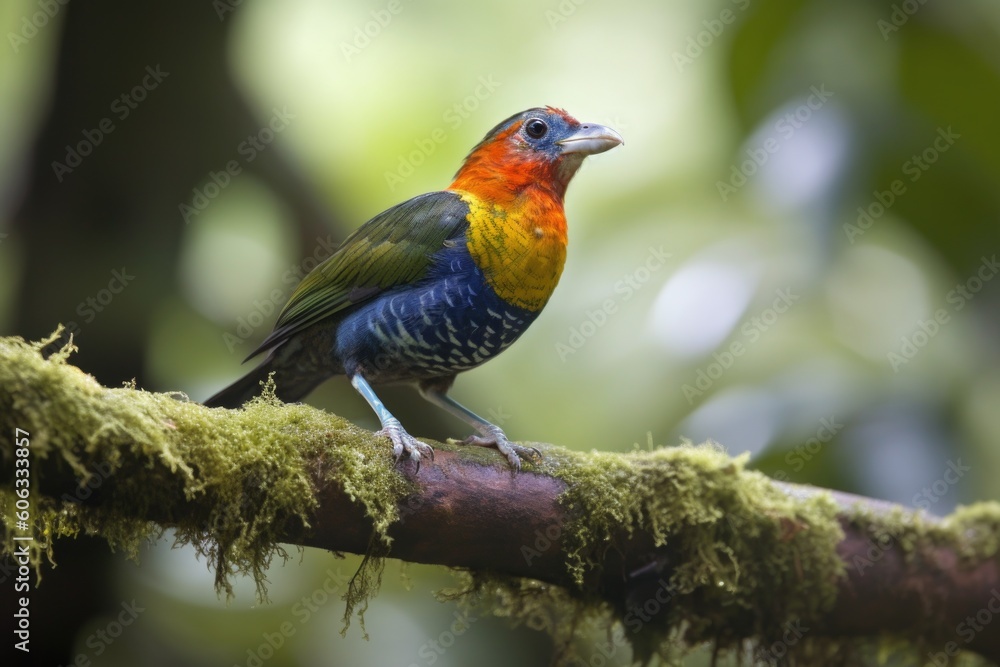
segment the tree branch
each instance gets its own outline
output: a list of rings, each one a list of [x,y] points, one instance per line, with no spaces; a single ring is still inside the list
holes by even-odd
[[[977,622],[967,623],[961,636],[952,631],[969,617],[984,625],[984,608],[1000,618],[1000,562],[995,555],[969,560],[961,555],[969,548],[962,540],[907,549],[899,542],[911,536],[906,523],[917,519],[915,512],[883,501],[806,486],[773,483],[794,498],[808,498],[827,493],[836,503],[843,537],[835,548],[846,569],[846,576],[838,581],[836,603],[819,618],[812,631],[831,637],[871,637],[887,632],[914,639],[929,631],[941,640],[935,651],[944,651],[948,642],[1000,662],[1000,631],[976,631]],[[413,465],[403,465],[400,470],[416,484],[416,491],[403,502],[403,519],[389,528],[393,557],[407,561],[497,571],[516,576],[533,578],[573,590],[574,584],[566,569],[562,540],[551,528],[570,523],[567,508],[558,502],[567,485],[553,476],[528,472],[512,476],[499,461],[487,466],[464,457],[464,453],[439,449],[433,462],[422,462],[418,472]],[[297,540],[297,544],[363,554],[372,528],[361,511],[336,486],[322,489],[312,531]],[[646,565],[667,549],[655,547],[649,534],[621,538],[619,553],[608,553],[603,568],[588,573],[588,586],[597,589],[619,609],[641,584]],[[526,546],[541,554],[529,560],[523,551]],[[923,522],[940,525],[938,518],[923,515]],[[547,549],[534,549],[539,540]],[[884,524],[878,517],[893,517]],[[1000,530],[995,522],[989,529]]]
[[[600,609],[623,624],[622,636],[644,653],[664,643],[715,641],[721,648],[741,648],[748,639],[762,652],[784,641],[781,652],[831,646],[846,639],[888,635],[915,641],[920,651],[952,655],[962,648],[1000,662],[1000,632],[985,627],[1000,611],[1000,509],[994,504],[974,505],[942,520],[873,499],[770,481],[712,447],[682,447],[630,454],[575,453],[540,444],[545,460],[515,476],[496,452],[438,444],[435,460],[393,465],[389,447],[376,436],[312,408],[261,400],[240,411],[211,410],[170,395],[102,387],[59,357],[43,360],[40,345],[0,338],[0,427],[8,435],[17,427],[31,434],[34,534],[70,534],[82,528],[129,548],[150,533],[150,522],[176,528],[178,539],[199,544],[216,560],[221,586],[234,571],[259,577],[280,542],[464,568],[496,588],[517,585],[496,576],[528,578],[557,586],[586,609]],[[13,440],[5,435],[0,483],[5,550],[13,551]],[[794,642],[789,639],[791,623],[799,623]]]

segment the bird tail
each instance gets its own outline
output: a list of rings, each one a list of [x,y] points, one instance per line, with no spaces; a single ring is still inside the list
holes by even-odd
[[[280,363],[272,352],[265,361],[241,378],[204,401],[203,404],[208,407],[238,408],[248,401],[262,393],[264,384],[273,372],[276,397],[285,402],[294,402],[304,397],[314,389],[324,378],[302,373],[301,370],[287,367]]]

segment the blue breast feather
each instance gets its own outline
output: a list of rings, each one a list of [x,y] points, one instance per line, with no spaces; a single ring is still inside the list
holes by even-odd
[[[453,245],[438,252],[425,278],[413,284],[386,291],[347,315],[338,326],[335,353],[348,373],[358,371],[371,382],[400,382],[447,376],[476,367],[510,346],[539,314],[508,304],[496,295],[469,254],[463,238],[458,238]]]

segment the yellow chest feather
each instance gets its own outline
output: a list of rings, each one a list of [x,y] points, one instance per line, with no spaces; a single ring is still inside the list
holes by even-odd
[[[483,272],[486,280],[500,298],[513,305],[536,312],[544,307],[556,286],[564,266],[566,251],[566,225],[564,213],[560,203],[542,198],[531,198],[512,206],[501,207],[484,201],[470,193],[459,191],[459,195],[469,206],[469,226],[466,236],[467,247],[476,264]]]

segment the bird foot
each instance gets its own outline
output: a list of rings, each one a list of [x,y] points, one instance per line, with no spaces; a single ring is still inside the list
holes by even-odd
[[[482,435],[474,435],[462,440],[460,444],[487,447],[495,447],[506,457],[514,471],[519,473],[521,466],[521,459],[529,459],[535,461],[541,460],[542,455],[535,447],[525,447],[511,442],[499,427],[492,426],[488,432]]]
[[[433,461],[434,453],[431,447],[408,434],[397,419],[393,418],[386,421],[381,430],[376,434],[388,437],[392,443],[394,457],[397,463],[402,459],[404,455],[416,462],[418,471],[421,457],[428,457]]]

